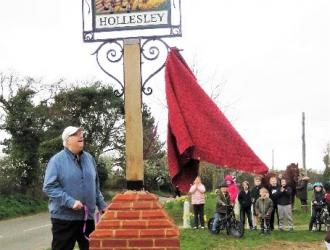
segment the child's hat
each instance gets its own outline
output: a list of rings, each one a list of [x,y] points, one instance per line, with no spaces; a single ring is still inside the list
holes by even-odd
[[[224,187],[228,187],[227,183],[224,181],[220,181],[218,185],[218,187],[221,187],[219,188]]]
[[[321,182],[315,182],[313,186],[313,188],[318,187],[324,188],[323,187],[323,186]]]

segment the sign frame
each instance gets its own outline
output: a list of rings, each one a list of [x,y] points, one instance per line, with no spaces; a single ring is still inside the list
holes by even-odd
[[[141,9],[121,10],[121,5],[112,11],[105,7],[104,2],[109,4],[110,0],[82,0],[83,28],[83,38],[84,42],[98,42],[121,39],[140,38],[180,37],[182,36],[181,19],[181,0],[161,0],[158,2],[163,2],[163,5],[154,8],[139,10]],[[115,1],[112,2],[147,2],[149,1],[137,0]],[[102,2],[104,9],[100,9],[100,2]],[[158,1],[153,0],[154,3]]]

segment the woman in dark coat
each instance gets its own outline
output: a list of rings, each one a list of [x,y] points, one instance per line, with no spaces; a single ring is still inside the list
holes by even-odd
[[[301,208],[303,212],[307,212],[307,188],[309,177],[305,176],[301,173],[299,177],[298,182],[296,188],[296,194],[297,198],[299,198],[301,202]]]

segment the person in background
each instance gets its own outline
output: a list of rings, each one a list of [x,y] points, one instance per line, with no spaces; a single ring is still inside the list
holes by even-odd
[[[296,196],[300,199],[301,203],[301,208],[303,212],[307,213],[308,208],[307,203],[307,188],[309,177],[305,176],[302,172],[299,176],[298,181],[296,188]]]
[[[199,221],[200,223],[201,229],[205,229],[204,216],[204,212],[205,196],[204,194],[206,190],[204,185],[202,184],[201,179],[199,176],[197,176],[192,186],[190,187],[189,194],[191,194],[191,204],[193,205],[194,217],[194,229],[198,228]]]
[[[323,204],[324,204],[325,200],[323,188],[323,186],[321,182],[315,182],[313,186],[314,192],[313,191],[312,202],[312,214],[309,225],[309,230],[312,231],[316,231],[316,225],[315,225],[317,213],[321,212]]]
[[[287,219],[288,223],[288,227],[290,232],[293,231],[293,221],[291,203],[291,199],[292,191],[291,187],[287,186],[287,182],[285,178],[281,178],[281,185],[278,190],[277,200],[279,219],[279,229],[280,231],[284,231],[284,220]]]
[[[83,150],[84,144],[83,128],[70,126],[62,132],[62,137],[64,149],[53,156],[48,162],[44,179],[43,190],[49,198],[49,208],[52,225],[52,250],[72,250],[77,240],[80,250],[89,250],[89,242],[86,237],[95,229],[94,216],[96,207],[103,213],[107,206],[99,187],[99,181],[94,158],[88,153]]]
[[[330,215],[330,183],[328,182],[327,181],[324,185],[325,195],[325,201],[327,205],[327,209]]]
[[[218,187],[220,188],[216,190],[216,211],[214,215],[214,221],[212,227],[212,233],[216,234],[216,229],[219,224],[220,219],[226,216],[227,208],[230,204],[230,200],[228,192],[228,187],[226,183],[227,182],[220,182],[220,183]]]
[[[279,220],[277,202],[277,197],[279,185],[278,184],[276,175],[269,178],[269,184],[268,189],[269,193],[269,197],[272,201],[273,203],[273,207],[272,212],[270,216],[270,230],[273,231],[274,229],[275,214],[276,214],[277,222],[278,224]]]
[[[238,188],[234,180],[233,176],[229,175],[228,175],[224,178],[228,187],[228,191],[230,199],[230,204],[234,206],[238,193]]]
[[[260,190],[262,187],[261,182],[262,184],[262,178],[259,176],[255,176],[254,179],[254,186],[251,190],[252,207],[253,213],[253,230],[255,230],[257,229],[258,221],[258,216],[256,215],[255,208],[255,204],[256,200],[260,197]]]
[[[240,220],[243,225],[243,228],[245,228],[245,215],[247,216],[249,227],[251,231],[253,229],[252,216],[251,209],[252,203],[251,194],[249,188],[249,182],[247,181],[243,181],[242,184],[242,190],[239,192],[238,197],[238,201],[240,205]]]
[[[260,234],[270,234],[270,218],[272,211],[273,207],[273,203],[269,196],[268,190],[265,188],[261,188],[260,191],[260,196],[257,200],[255,204],[256,215],[259,216],[261,229]]]

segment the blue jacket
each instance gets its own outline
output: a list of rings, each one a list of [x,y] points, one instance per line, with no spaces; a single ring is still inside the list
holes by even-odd
[[[67,220],[84,220],[84,210],[72,210],[75,201],[80,200],[88,209],[88,219],[93,219],[96,206],[101,210],[105,209],[108,205],[104,202],[104,198],[100,192],[95,160],[93,158],[89,153],[83,151],[80,156],[80,163],[75,155],[71,153],[68,149],[64,148],[64,149],[52,157],[47,165],[43,187],[43,191],[49,196],[49,210],[52,218]]]

